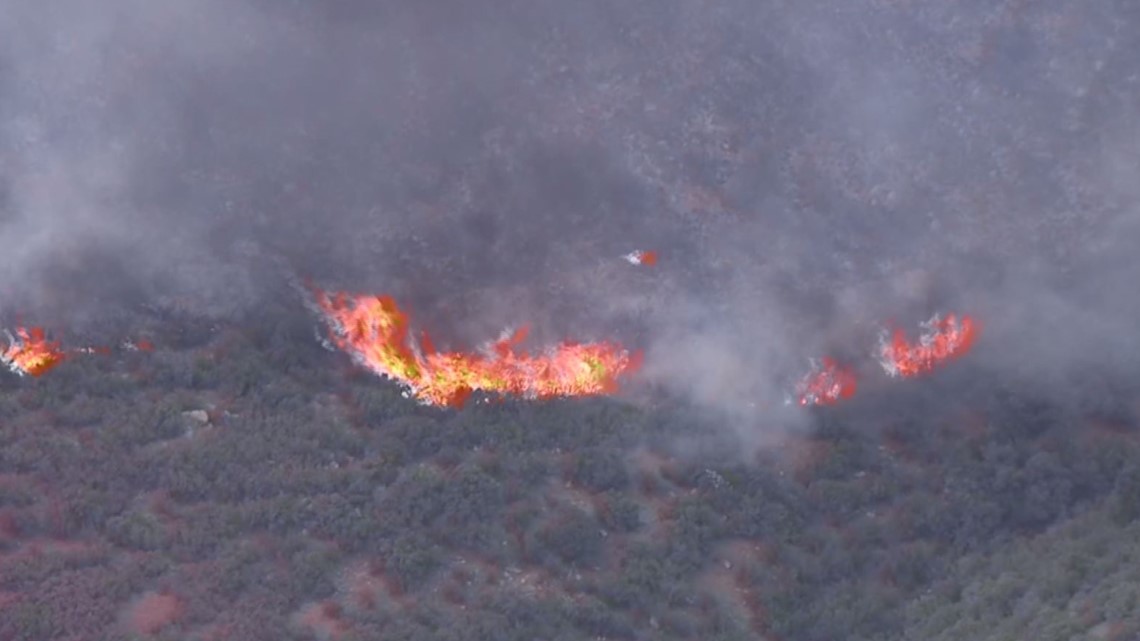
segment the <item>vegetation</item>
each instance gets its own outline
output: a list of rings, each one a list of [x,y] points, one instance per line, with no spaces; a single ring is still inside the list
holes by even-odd
[[[873,420],[842,409],[819,413],[817,430],[760,453],[754,460],[670,451],[675,436],[726,438],[678,408],[638,409],[610,400],[478,403],[456,413],[417,406],[374,377],[319,375],[337,369],[336,356],[297,348],[290,335],[229,336],[223,359],[204,352],[156,353],[150,373],[122,385],[124,363],[76,359],[40,381],[3,381],[0,404],[0,639],[548,639],[741,639],[851,640],[1130,639],[1139,634],[1140,472],[1134,418],[1125,411],[1113,425],[1030,396],[937,380],[913,384],[971,408],[971,416],[908,400],[906,389],[875,403],[897,410]]]

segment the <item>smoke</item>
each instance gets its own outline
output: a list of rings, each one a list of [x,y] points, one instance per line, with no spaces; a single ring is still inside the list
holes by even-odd
[[[331,287],[391,293],[446,346],[472,346],[512,324],[531,323],[535,340],[615,338],[647,349],[645,380],[721,411],[741,426],[764,421],[812,357],[833,354],[864,366],[884,321],[911,328],[938,310],[975,314],[986,325],[975,363],[1028,384],[1059,386],[1088,367],[1135,373],[1140,297],[1136,295],[1140,121],[1140,15],[1126,3],[857,0],[841,4],[743,0],[599,2],[273,2],[258,0],[109,0],[103,3],[0,1],[0,316],[19,311],[71,326],[103,318],[127,319],[142,305],[231,320],[260,307],[288,274],[303,274]],[[619,258],[635,248],[660,251],[659,265],[637,269]]]

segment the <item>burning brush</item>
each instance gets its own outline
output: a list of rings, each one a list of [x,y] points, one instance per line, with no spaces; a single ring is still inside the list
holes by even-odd
[[[916,343],[909,342],[903,330],[896,330],[889,335],[885,332],[881,337],[877,357],[888,376],[910,378],[928,373],[943,363],[967,353],[981,329],[969,316],[957,316],[952,314],[945,317],[936,315],[921,325],[923,332]],[[853,372],[828,357],[817,363],[813,361],[812,370],[798,382],[793,397],[787,399],[788,405],[794,401],[801,406],[832,405],[853,396],[856,390],[856,378]]]
[[[49,340],[44,329],[40,327],[27,328],[18,327],[14,334],[6,329],[2,331],[7,340],[7,345],[0,345],[0,364],[19,376],[30,376],[34,378],[41,376],[75,354],[95,354],[108,355],[113,351],[109,348],[88,346],[69,349],[62,348],[60,341]],[[153,345],[144,339],[137,342],[125,341],[122,346],[126,351],[153,351]]]
[[[901,329],[896,329],[889,339],[885,332],[881,337],[878,359],[889,376],[909,378],[927,373],[945,362],[965,354],[970,349],[980,330],[976,323],[968,316],[949,315],[943,318],[937,314],[921,326],[924,330],[917,343],[910,343]]]
[[[853,396],[856,390],[856,378],[853,372],[829,358],[823,358],[821,362],[817,363],[813,361],[811,371],[800,380],[795,389],[795,400],[801,406],[826,405],[832,405]]]
[[[636,250],[622,256],[625,261],[635,266],[653,266],[657,264],[658,258],[657,252],[652,250]]]
[[[316,304],[330,326],[332,343],[369,369],[405,384],[414,396],[427,404],[460,407],[475,390],[534,398],[609,394],[617,389],[617,381],[637,368],[637,358],[619,346],[607,343],[582,344],[565,342],[540,355],[530,355],[518,349],[526,334],[525,329],[506,335],[479,352],[437,352],[425,333],[419,341],[412,335],[408,319],[390,296],[351,296],[344,293],[330,294],[316,290]]]
[[[14,337],[10,331],[4,330],[8,342],[0,356],[0,362],[16,375],[38,377],[63,361],[68,355],[62,350],[58,341],[49,341],[42,328],[36,327],[30,329],[18,328]]]

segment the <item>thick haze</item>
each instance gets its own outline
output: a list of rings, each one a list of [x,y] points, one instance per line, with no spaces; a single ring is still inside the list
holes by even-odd
[[[506,324],[529,322],[537,338],[619,339],[647,349],[646,378],[735,414],[778,403],[812,356],[833,352],[865,365],[881,323],[892,319],[909,328],[938,310],[976,313],[987,330],[974,362],[1024,382],[1057,384],[1095,368],[1121,373],[1138,367],[1140,319],[1140,4],[1065,0],[629,1],[430,0],[422,2],[223,0],[0,0],[0,316],[23,315],[55,329],[130,313],[144,304],[227,320],[261,305],[289,272],[312,277],[326,287],[393,293],[425,325],[460,347],[495,335]],[[633,249],[657,249],[663,260],[653,269],[630,267],[619,256]]]

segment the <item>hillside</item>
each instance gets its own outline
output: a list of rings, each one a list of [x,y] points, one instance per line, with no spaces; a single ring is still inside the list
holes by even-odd
[[[3,378],[0,408],[0,639],[90,639],[742,639],[821,640],[1131,639],[1140,633],[1134,565],[1140,485],[1134,409],[1107,397],[1078,411],[1018,391],[961,382],[983,374],[969,371],[902,386],[866,404],[817,413],[812,431],[788,436],[749,461],[726,454],[733,442],[696,411],[679,405],[640,407],[618,400],[475,403],[456,413],[423,407],[402,398],[393,385],[348,367],[343,356],[318,349],[303,323],[287,321],[217,331],[202,344],[135,357],[74,359],[40,380]]]

